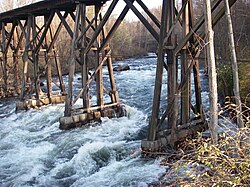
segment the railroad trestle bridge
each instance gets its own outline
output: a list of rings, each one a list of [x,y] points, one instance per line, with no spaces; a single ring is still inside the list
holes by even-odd
[[[195,21],[192,0],[183,0],[180,9],[176,8],[177,1],[171,0],[162,0],[161,21],[157,18],[141,0],[123,0],[126,4],[108,31],[105,27],[119,0],[46,0],[5,12],[0,14],[1,34],[1,93],[7,97],[11,94],[19,95],[20,99],[17,103],[17,110],[39,107],[45,105],[65,102],[65,113],[60,119],[60,127],[64,129],[80,126],[94,120],[100,120],[102,116],[115,117],[126,115],[126,111],[120,103],[113,73],[110,40],[130,9],[132,10],[158,43],[157,58],[157,68],[155,78],[155,83],[152,112],[149,124],[148,139],[142,142],[142,148],[146,150],[156,150],[169,144],[173,145],[180,140],[199,131],[207,129],[202,106],[198,57],[201,51],[199,43],[200,39],[205,39],[206,35],[205,29],[205,14]],[[65,28],[71,39],[70,52],[68,87],[66,90],[63,80],[60,61],[57,55],[56,43],[63,27]],[[224,0],[213,0],[211,8],[213,26],[222,18],[225,12]],[[78,95],[73,96],[73,82],[76,64],[80,64],[81,72],[82,87]],[[45,61],[42,66],[46,76],[47,92],[44,96],[40,94],[41,61]],[[164,71],[167,72],[168,87],[167,92],[168,97],[166,101],[160,101]],[[52,68],[53,62],[60,84],[56,84],[61,91],[55,94],[52,90]],[[89,90],[91,80],[95,82],[97,102],[91,104]],[[109,71],[109,88],[104,88],[102,73],[104,63]],[[191,79],[194,79],[195,99],[195,104],[191,105],[190,86]],[[90,63],[87,56],[94,53],[94,72],[89,76]],[[160,116],[160,102],[167,102],[167,107]],[[81,97],[83,98],[82,107],[76,109],[75,102]],[[90,16],[86,11],[89,6],[94,7],[94,15]],[[177,64],[181,62],[181,80],[179,83]],[[32,66],[33,80],[29,79],[28,72]],[[146,14],[142,14],[134,4],[135,1]],[[110,102],[105,103],[104,94],[109,94]],[[183,35],[177,36],[175,31],[178,27]],[[197,118],[193,121],[190,116],[192,111]],[[229,0],[230,8],[237,0]],[[27,89],[29,84],[35,85],[33,90]],[[106,11],[102,11],[105,3],[109,4]],[[181,101],[180,107],[178,103],[179,97]],[[21,62],[22,68],[18,67]],[[177,57],[181,57],[179,62]],[[167,121],[168,126],[164,126]]]

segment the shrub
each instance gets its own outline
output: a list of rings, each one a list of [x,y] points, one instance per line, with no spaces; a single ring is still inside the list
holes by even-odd
[[[224,131],[219,136],[219,140],[217,145],[212,144],[211,138],[204,138],[200,133],[196,139],[189,139],[179,145],[178,150],[167,154],[165,154],[165,158],[162,164],[170,167],[164,176],[161,181],[157,186],[250,186],[250,121],[249,116],[245,116],[246,122],[246,127],[242,129],[237,129],[234,124],[228,124],[223,127]]]

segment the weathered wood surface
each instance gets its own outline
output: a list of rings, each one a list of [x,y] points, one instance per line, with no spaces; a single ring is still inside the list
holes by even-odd
[[[101,122],[101,117],[106,117],[111,118],[122,117],[127,115],[125,107],[117,103],[114,103],[110,104],[106,104],[103,106],[90,107],[89,109],[79,109],[72,115],[68,117],[62,117],[59,119],[60,125],[60,129],[64,129],[65,130],[77,127],[79,127],[83,126],[92,122]]]
[[[50,104],[55,104],[64,103],[64,102],[66,98],[66,96],[52,96],[49,98],[32,99],[30,99],[23,101],[18,101],[16,104],[16,110],[27,110],[31,108],[37,108]]]
[[[25,20],[28,18],[28,15],[42,16],[52,13],[50,12],[55,10],[66,11],[74,11],[76,7],[77,4],[82,3],[88,5],[92,5],[101,4],[99,5],[105,4],[105,3],[110,0],[46,0],[34,3],[15,9],[5,12],[1,13],[0,16],[0,20],[4,21],[5,22],[11,22],[15,19],[17,18]]]
[[[166,23],[167,25],[167,5],[166,1],[163,1],[161,23],[161,31],[160,36],[159,49],[156,71],[155,85],[153,101],[152,114],[149,124],[149,128],[148,139],[150,141],[155,141],[157,133],[157,126],[159,115],[160,100],[162,88],[163,74],[163,67],[165,54],[164,51],[164,45],[163,40],[165,36],[165,33],[167,29]]]
[[[178,142],[185,141],[186,139],[191,137],[197,135],[198,132],[202,132],[208,129],[208,124],[203,120],[205,119],[200,119],[198,120],[193,120],[192,122],[185,124],[177,126],[174,140],[172,135],[171,133],[171,129],[162,130],[157,133],[157,139],[153,141],[147,140],[143,140],[142,143],[142,149],[144,153],[151,153],[159,151],[164,151],[167,147],[168,146],[172,146],[174,149]]]

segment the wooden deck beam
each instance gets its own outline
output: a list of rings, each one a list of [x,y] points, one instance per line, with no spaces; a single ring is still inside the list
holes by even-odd
[[[8,83],[7,68],[7,51],[8,49],[6,47],[6,41],[7,37],[6,36],[6,32],[5,23],[2,23],[1,26],[2,42],[1,40],[2,48],[2,70],[3,74],[4,86],[4,90],[5,94],[7,94],[8,88]]]
[[[51,11],[59,10],[62,11],[67,11],[71,12],[75,10],[77,5],[77,4],[82,3],[88,5],[88,6],[93,5],[101,5],[105,4],[105,3],[110,0],[48,0],[44,1],[41,1],[34,3],[18,8],[5,12],[1,13],[0,16],[0,20],[4,21],[5,23],[9,23],[13,22],[13,20],[17,18],[21,20],[27,20],[29,15],[39,16],[43,16],[51,13]]]

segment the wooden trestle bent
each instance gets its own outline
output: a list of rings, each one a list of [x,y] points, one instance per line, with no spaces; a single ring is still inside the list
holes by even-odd
[[[170,145],[170,146],[174,147],[176,143],[190,136],[195,134],[199,131],[205,131],[208,127],[204,115],[201,97],[201,93],[199,69],[199,64],[198,59],[202,46],[199,46],[199,38],[205,39],[204,25],[205,19],[204,15],[195,22],[193,11],[193,7],[192,0],[183,0],[181,9],[178,12],[175,7],[175,1],[167,0],[163,1],[159,43],[158,48],[158,56],[154,94],[152,114],[149,124],[148,139],[142,141],[142,150],[145,152],[152,152],[161,150]],[[160,114],[160,101],[163,72],[164,60],[165,52],[167,55],[167,69],[166,67],[168,78],[168,96],[167,107],[163,114]],[[213,26],[219,21],[224,14],[225,7],[222,0],[215,0],[212,5],[212,10],[213,16],[212,20]],[[195,97],[195,105],[192,106],[190,92],[191,94],[191,71],[193,70],[194,89]],[[178,22],[180,22],[178,29],[181,28],[183,35],[178,38],[175,31]],[[178,71],[176,67],[180,64],[181,68],[181,80],[178,82]],[[230,8],[237,0],[229,0]],[[196,118],[192,119],[191,114],[191,110]],[[182,57],[179,63],[178,57]],[[178,104],[180,98],[180,108]],[[180,110],[180,115],[177,114]]]

